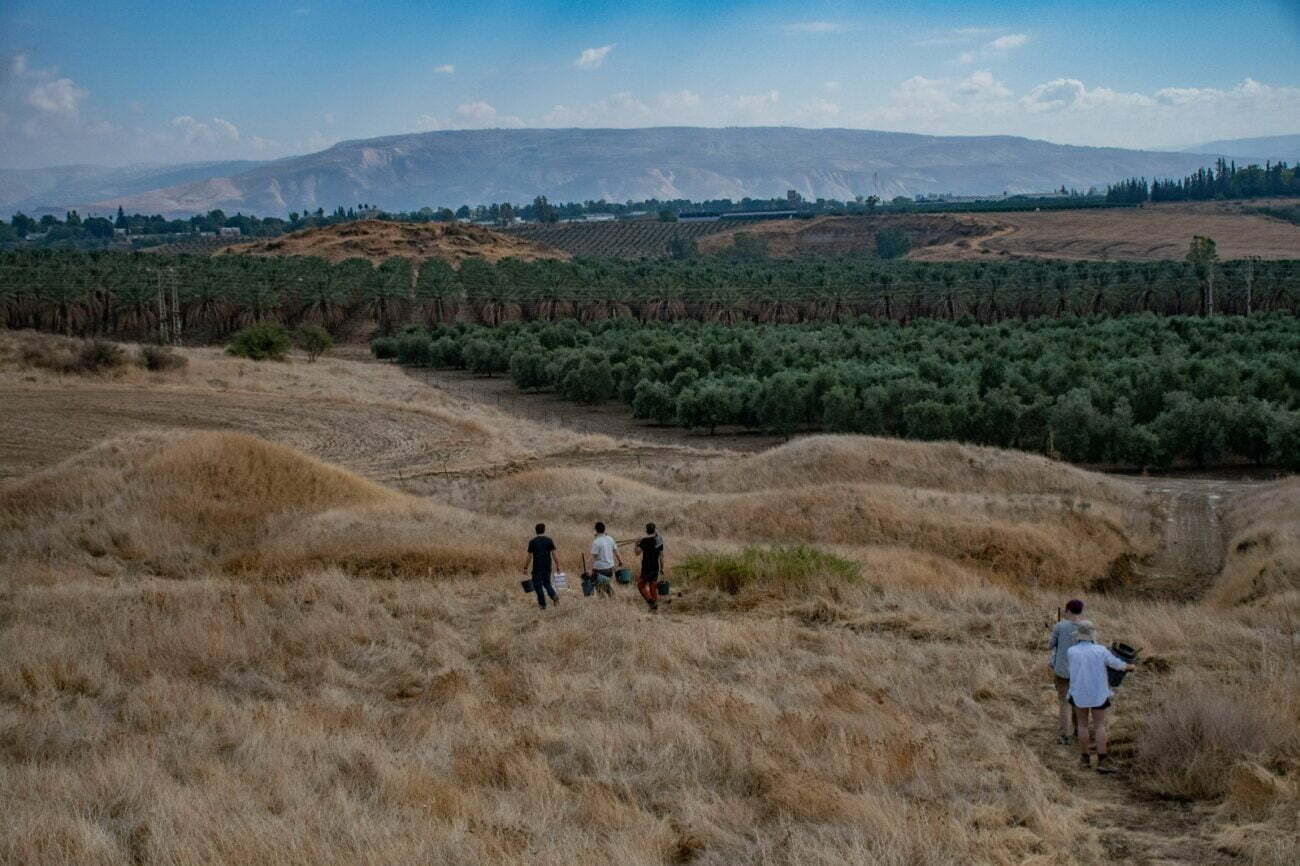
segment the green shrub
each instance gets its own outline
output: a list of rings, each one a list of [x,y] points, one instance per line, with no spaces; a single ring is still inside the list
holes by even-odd
[[[539,344],[522,346],[510,355],[509,370],[513,384],[522,390],[533,390],[543,388],[550,384],[546,354]]]
[[[469,342],[464,349],[464,360],[466,368],[472,373],[489,376],[506,372],[509,368],[510,360],[504,347],[497,340],[477,339]]]
[[[310,362],[314,362],[318,356],[329,350],[333,344],[333,339],[327,330],[318,325],[305,325],[296,331],[295,338],[296,345],[307,354]]]
[[[380,337],[371,341],[370,345],[372,353],[376,359],[383,360],[393,360],[397,358],[398,344],[398,339],[393,337]]]
[[[751,585],[779,591],[804,591],[818,580],[857,582],[861,576],[860,567],[855,563],[839,556],[805,545],[767,547],[749,547],[739,554],[708,553],[689,555],[674,568],[674,575],[683,582],[693,587],[709,588],[735,595]]]
[[[283,360],[291,346],[290,335],[284,327],[278,324],[257,324],[242,329],[232,337],[226,349],[229,354],[256,360]]]
[[[636,387],[632,404],[634,418],[652,420],[660,424],[672,424],[676,418],[676,405],[672,390],[667,383],[647,379],[639,382]]]
[[[115,368],[121,366],[125,360],[124,350],[117,344],[102,340],[91,340],[84,344],[78,354],[75,363],[75,370],[82,372],[97,372]]]
[[[882,259],[891,259],[900,258],[908,253],[911,247],[910,238],[899,228],[885,228],[876,233],[875,239],[876,255]]]
[[[428,336],[422,334],[407,334],[396,338],[395,357],[399,364],[406,366],[429,366],[432,362],[432,343]]]
[[[175,352],[170,347],[146,344],[140,347],[138,361],[141,366],[150,371],[163,371],[184,368],[188,362],[188,358]]]

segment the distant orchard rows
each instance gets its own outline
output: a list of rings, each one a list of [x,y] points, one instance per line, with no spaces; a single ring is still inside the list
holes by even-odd
[[[1280,313],[1211,318],[1160,316],[1148,313],[1109,318],[1043,318],[984,325],[973,321],[918,320],[906,325],[868,318],[852,324],[764,325],[760,324],[642,323],[627,319],[585,324],[574,321],[416,327],[372,343],[374,354],[407,365],[465,369],[483,375],[508,375],[520,389],[550,390],[578,403],[622,402],[645,421],[708,431],[721,427],[741,427],[785,434],[800,430],[865,433],[928,440],[957,440],[1039,452],[1075,461],[1148,467],[1184,462],[1207,466],[1231,458],[1300,467],[1300,318]]]
[[[417,265],[396,257],[375,266],[360,258],[332,264],[320,259],[173,255],[113,252],[23,251],[0,253],[0,313],[8,327],[32,327],[82,335],[132,335],[150,333],[160,317],[177,319],[185,332],[219,337],[253,321],[273,320],[292,327],[310,320],[332,329],[367,318],[387,333],[409,323],[469,322],[494,325],[512,321],[574,319],[589,321],[623,317],[646,321],[766,322],[849,321],[864,316],[902,321],[924,318],[958,319],[968,316],[982,322],[1056,315],[1114,315],[1145,311],[1177,315],[1203,312],[1236,313],[1300,309],[1300,262],[1238,260],[1202,266],[1176,261],[1148,263],[1039,261],[983,262],[920,262],[857,257],[814,259],[695,257],[679,260],[575,259],[571,261],[466,260],[458,270],[436,260]]]

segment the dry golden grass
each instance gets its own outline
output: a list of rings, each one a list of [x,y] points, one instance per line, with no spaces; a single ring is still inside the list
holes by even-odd
[[[1209,597],[1223,604],[1235,604],[1260,600],[1281,592],[1300,590],[1300,478],[1294,477],[1261,487],[1233,501],[1225,519],[1228,541],[1224,567]]]
[[[1229,849],[1247,863],[1286,864],[1296,848],[1296,630],[1290,625],[1300,594],[1277,592],[1251,605],[1201,606],[1086,595],[1086,583],[1122,555],[1155,545],[1146,496],[1129,484],[1020,454],[859,438],[816,436],[749,458],[682,450],[638,471],[626,459],[615,470],[587,458],[619,459],[623,444],[515,422],[489,409],[431,392],[386,366],[344,362],[254,365],[187,350],[190,364],[168,374],[131,371],[76,379],[0,363],[0,390],[58,401],[59,412],[0,424],[15,443],[94,424],[119,435],[53,466],[50,451],[23,477],[0,482],[0,864],[145,863],[1100,864],[1114,862],[1116,833],[1136,861],[1193,862]],[[1062,595],[1085,594],[1106,639],[1141,645],[1149,662],[1120,691],[1111,740],[1131,779],[1103,781],[1072,772],[1070,751],[1052,746],[1054,697],[1042,645]],[[652,618],[629,589],[611,601],[570,592],[544,613],[519,588],[517,572],[535,520],[546,520],[568,571],[588,542],[590,522],[605,518],[618,538],[655,518],[669,535],[669,569],[680,594]],[[330,446],[290,429],[298,419],[326,419],[347,448],[366,440],[397,442],[419,428],[411,419],[458,438],[460,473],[419,498],[376,481],[423,447],[353,458],[368,478],[322,459]],[[690,553],[736,553],[753,544],[812,544],[860,565],[861,578],[805,573],[785,585],[772,576],[694,586],[672,574],[673,562]],[[262,416],[226,411],[228,429],[286,412],[276,443],[240,433],[141,423],[132,412],[143,396],[172,397],[181,419],[222,397],[264,401]],[[1218,810],[1202,826],[1169,830],[1154,811],[1142,834],[1110,824],[1151,807],[1129,793],[1135,781],[1153,792],[1207,798]],[[1245,501],[1231,519],[1249,523],[1296,512],[1289,499]],[[1203,704],[1188,700],[1201,692],[1229,699]]]

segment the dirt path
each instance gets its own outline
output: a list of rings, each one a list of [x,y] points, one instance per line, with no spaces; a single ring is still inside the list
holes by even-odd
[[[1184,803],[1157,799],[1141,791],[1133,781],[1129,758],[1133,747],[1128,732],[1130,721],[1148,701],[1152,685],[1150,676],[1133,676],[1121,689],[1115,702],[1110,728],[1111,737],[1110,754],[1118,772],[1108,776],[1078,767],[1078,746],[1055,744],[1055,721],[1045,714],[1042,724],[1022,733],[1022,741],[1030,743],[1041,762],[1060,777],[1063,785],[1084,804],[1087,823],[1098,830],[1100,841],[1113,862],[1146,866],[1183,866],[1240,862],[1217,849],[1211,836],[1213,805]],[[1048,688],[1044,690],[1045,706],[1049,706],[1055,694]]]
[[[1158,550],[1139,565],[1136,583],[1129,588],[1143,598],[1193,602],[1204,596],[1223,566],[1226,542],[1222,512],[1231,499],[1259,483],[1244,479],[1157,477],[1132,479],[1147,488],[1149,494],[1157,499],[1158,514],[1163,522],[1163,540]]]

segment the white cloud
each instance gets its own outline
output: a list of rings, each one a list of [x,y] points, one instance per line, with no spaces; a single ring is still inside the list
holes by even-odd
[[[234,144],[240,142],[240,133],[235,125],[220,118],[214,118],[209,122],[200,121],[188,114],[173,118],[169,125],[178,132],[183,143],[191,149],[202,150],[222,145]]]
[[[456,110],[456,116],[470,128],[493,128],[516,127],[524,126],[523,121],[518,117],[500,114],[495,107],[482,100],[476,100],[471,102],[459,105]]]
[[[957,57],[957,62],[965,64],[973,63],[979,60],[1001,57],[1029,43],[1031,37],[1024,33],[1008,33],[997,37],[985,43],[977,49],[965,51]]]
[[[335,120],[335,116],[332,112],[327,112],[322,115],[322,121],[327,125],[332,125]]]
[[[998,52],[1003,52],[1012,50],[1021,47],[1029,42],[1030,38],[1027,34],[1019,33],[1013,33],[998,37],[991,41],[985,46],[987,50]]]
[[[434,72],[442,74],[454,74],[455,70],[455,66],[452,64],[443,64],[434,68]]]
[[[820,34],[845,32],[848,28],[843,23],[826,20],[809,20],[811,21],[794,22],[784,25],[784,30],[789,33],[797,33]]]
[[[751,94],[741,95],[735,98],[732,105],[734,115],[740,122],[759,123],[770,123],[778,121],[778,107],[780,100],[780,94],[776,89]]]
[[[27,103],[40,111],[52,114],[76,115],[80,101],[87,96],[89,92],[77,87],[69,78],[62,78],[32,87],[27,96]]]
[[[826,81],[823,86],[826,91],[833,94],[841,91],[841,82],[834,80],[830,81]]]
[[[579,68],[592,69],[600,67],[608,54],[612,51],[616,44],[609,44],[600,47],[584,49],[579,56],[574,62],[573,65]]]
[[[1066,143],[1137,148],[1157,146],[1173,141],[1190,142],[1255,135],[1284,134],[1294,126],[1294,118],[1300,116],[1300,86],[1271,86],[1248,78],[1234,88],[1164,88],[1151,93],[1129,92],[1088,85],[1078,78],[1060,78],[1043,82],[1018,94],[987,71],[978,71],[964,78],[910,77],[893,90],[886,105],[850,116],[851,125],[937,134],[1012,134]]]

